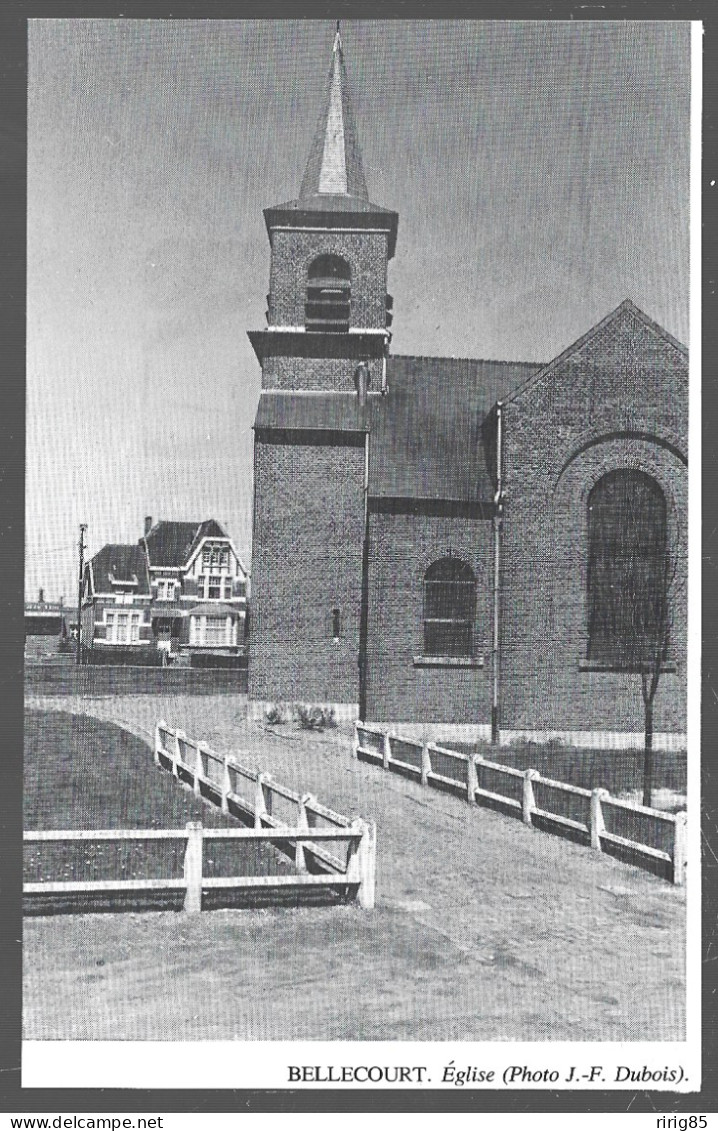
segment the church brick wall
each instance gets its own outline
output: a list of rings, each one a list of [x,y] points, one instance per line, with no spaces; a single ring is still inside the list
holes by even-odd
[[[317,256],[323,254],[336,254],[347,260],[351,267],[351,327],[384,329],[386,324],[386,308],[388,237],[387,232],[355,232],[309,231],[298,228],[290,230],[273,229],[271,234],[272,250],[270,281],[270,326],[304,326],[308,266]],[[317,224],[321,223],[321,214],[317,215]]]
[[[249,699],[278,702],[293,701],[308,703],[358,703],[358,672],[359,632],[362,583],[364,450],[364,437],[334,436],[335,443],[273,443],[257,434],[255,441],[255,513],[253,563],[253,592],[250,633]],[[340,640],[333,640],[332,609],[340,609]]]
[[[370,514],[369,615],[367,649],[367,720],[401,722],[489,723],[491,715],[492,567],[493,538],[491,520],[430,515]],[[483,657],[484,667],[452,667],[415,666],[414,657],[423,654],[423,578],[429,564],[447,556],[459,557],[473,568],[477,583],[477,601],[474,628],[474,657]]]
[[[504,408],[504,484],[506,493],[502,562],[502,607],[501,726],[510,729],[642,731],[643,709],[639,674],[588,670],[586,584],[589,491],[605,472],[618,468],[636,468],[655,478],[667,501],[669,544],[677,549],[679,564],[672,592],[674,611],[670,658],[677,670],[662,674],[653,710],[655,731],[684,732],[686,724],[687,524],[687,361],[676,348],[627,311],[509,402]]]

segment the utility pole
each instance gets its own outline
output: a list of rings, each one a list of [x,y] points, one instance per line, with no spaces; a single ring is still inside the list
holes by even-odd
[[[78,591],[77,616],[76,664],[81,665],[81,619],[84,565],[84,556],[85,544],[84,539],[87,528],[87,524],[81,522],[80,527],[79,552],[79,570]]]

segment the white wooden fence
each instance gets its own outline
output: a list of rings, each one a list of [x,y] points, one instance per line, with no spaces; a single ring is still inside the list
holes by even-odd
[[[310,887],[344,887],[354,889],[360,906],[370,909],[374,904],[374,864],[375,842],[372,828],[359,819],[344,829],[282,829],[282,836],[294,842],[296,874],[257,876],[208,876],[203,874],[203,846],[205,842],[223,840],[268,842],[277,845],[279,838],[276,829],[205,828],[199,823],[188,822],[184,830],[70,830],[25,832],[24,843],[75,842],[182,840],[186,842],[182,877],[170,878],[121,879],[26,882],[22,885],[24,897],[84,896],[89,901],[96,895],[119,896],[137,893],[184,892],[184,911],[201,912],[203,892],[215,890],[280,889],[293,891]],[[346,867],[341,871],[309,873],[307,863],[308,853],[317,853],[317,841],[345,841],[349,849]]]
[[[669,865],[673,884],[680,885],[685,882],[686,854],[686,812],[673,814],[618,799],[603,789],[589,790],[544,777],[534,769],[521,770],[492,761],[479,754],[469,755],[430,743],[405,738],[371,724],[356,722],[353,755],[374,762],[388,770],[394,767],[414,775],[422,784],[463,789],[470,803],[493,802],[514,810],[527,826],[534,826],[534,820],[584,836],[594,850],[603,851],[610,845]],[[657,847],[656,841],[667,836],[669,848]],[[622,823],[630,827],[617,832]],[[630,829],[636,836],[623,835]]]
[[[195,742],[161,721],[155,731],[154,759],[157,766],[170,770],[176,778],[192,786],[196,794],[217,805],[223,812],[253,824],[253,828],[207,828],[191,821],[184,830],[69,830],[25,832],[23,842],[146,842],[160,840],[185,841],[183,876],[174,878],[40,881],[23,883],[23,895],[35,901],[64,896],[94,898],[157,892],[184,892],[184,910],[193,912],[202,910],[202,892],[214,890],[279,889],[297,891],[310,887],[338,888],[355,897],[361,908],[372,909],[375,903],[376,827],[362,818],[350,819],[321,804],[310,794],[299,794],[274,781],[269,775],[242,765],[235,758],[213,752],[205,742]],[[207,876],[203,868],[203,843],[222,840],[267,842],[294,861],[294,874],[259,876]]]

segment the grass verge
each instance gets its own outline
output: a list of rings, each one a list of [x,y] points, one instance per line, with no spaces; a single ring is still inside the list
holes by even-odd
[[[238,827],[236,822],[211,805],[205,804],[166,772],[156,769],[146,742],[114,724],[90,717],[54,712],[28,712],[25,724],[24,820],[25,830],[100,829],[183,829],[188,821],[200,821],[205,827]],[[24,881],[178,878],[182,876],[185,847],[184,839],[137,842],[34,842],[24,845]],[[265,843],[232,841],[211,843],[205,847],[204,871],[206,875],[272,875],[294,871],[289,862]]]

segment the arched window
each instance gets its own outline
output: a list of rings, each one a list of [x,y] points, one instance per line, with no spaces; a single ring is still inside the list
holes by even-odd
[[[667,639],[667,523],[665,498],[658,484],[648,475],[637,470],[621,469],[607,473],[593,487],[588,500],[588,557],[587,580],[588,615],[588,660],[622,669],[635,670],[654,660]]]
[[[318,257],[309,265],[307,284],[307,296],[305,308],[305,323],[307,331],[322,332],[347,333],[349,329],[351,294],[351,272],[349,264],[342,258],[336,255],[326,254]]]
[[[467,564],[455,558],[446,558],[432,564],[426,571],[424,579],[424,654],[430,656],[467,657],[472,656],[472,639],[476,600],[476,584],[473,572]]]

